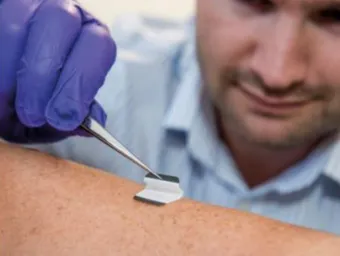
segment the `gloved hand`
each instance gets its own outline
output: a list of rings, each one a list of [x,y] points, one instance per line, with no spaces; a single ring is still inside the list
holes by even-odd
[[[104,82],[107,73],[114,62],[116,55],[116,47],[106,27],[84,10],[74,0],[0,0],[0,137],[8,141],[19,143],[44,142],[54,142],[75,134],[84,135],[78,127],[88,114],[104,125],[106,118],[105,112],[94,100],[95,95]]]

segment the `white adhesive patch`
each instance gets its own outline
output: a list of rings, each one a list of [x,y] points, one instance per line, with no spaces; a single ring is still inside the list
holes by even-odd
[[[145,187],[144,189],[135,195],[135,199],[141,201],[148,203],[161,205],[170,203],[178,200],[182,198],[184,193],[179,184],[179,180],[177,177],[159,174],[163,180],[161,180],[155,177],[150,175],[146,175],[144,179]]]

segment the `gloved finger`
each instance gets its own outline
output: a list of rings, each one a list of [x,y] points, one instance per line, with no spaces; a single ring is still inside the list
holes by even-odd
[[[27,36],[26,29],[28,26],[28,22],[33,14],[39,7],[42,1],[43,0],[29,1],[24,1],[2,0],[0,8],[0,86],[0,99],[1,103],[0,114],[0,119],[11,111],[14,111],[14,97],[16,81],[16,74],[17,66],[25,45]]]
[[[107,118],[107,116],[101,105],[96,101],[95,101],[91,104],[90,109],[90,111],[89,115],[102,125],[104,126],[106,122]]]
[[[115,44],[106,28],[96,23],[88,23],[83,29],[65,65],[52,98],[47,107],[45,115],[49,124],[59,130],[66,131],[71,131],[76,129],[84,120],[91,110],[91,105],[94,101],[94,98],[100,88],[104,83],[107,73],[115,60],[116,54],[116,48]],[[103,112],[101,108],[99,111]]]
[[[70,5],[68,1],[45,1],[40,7],[30,22],[26,47],[20,62],[19,69],[17,73],[17,83],[16,108],[18,116],[21,122],[27,126],[32,127],[38,127],[46,124],[45,115],[46,107],[52,95],[58,80],[65,61],[75,42],[77,37],[81,31],[82,19],[80,12],[75,6]]]

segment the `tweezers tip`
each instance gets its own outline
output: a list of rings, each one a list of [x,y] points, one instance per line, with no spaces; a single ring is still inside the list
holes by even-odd
[[[163,180],[163,178],[159,175],[157,173],[153,173],[151,174],[161,180]]]

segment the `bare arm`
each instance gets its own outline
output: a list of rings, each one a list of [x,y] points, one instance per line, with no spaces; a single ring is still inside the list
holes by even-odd
[[[162,207],[152,206],[132,200],[133,195],[142,188],[139,185],[106,173],[40,153],[6,145],[0,143],[1,176],[0,183],[0,255],[21,256],[35,256],[46,255],[50,256],[79,255],[111,255],[225,255],[231,256],[242,255],[290,255],[324,255],[339,255],[340,247],[340,239],[326,234],[281,223],[257,216],[228,209],[205,205],[185,199]]]

